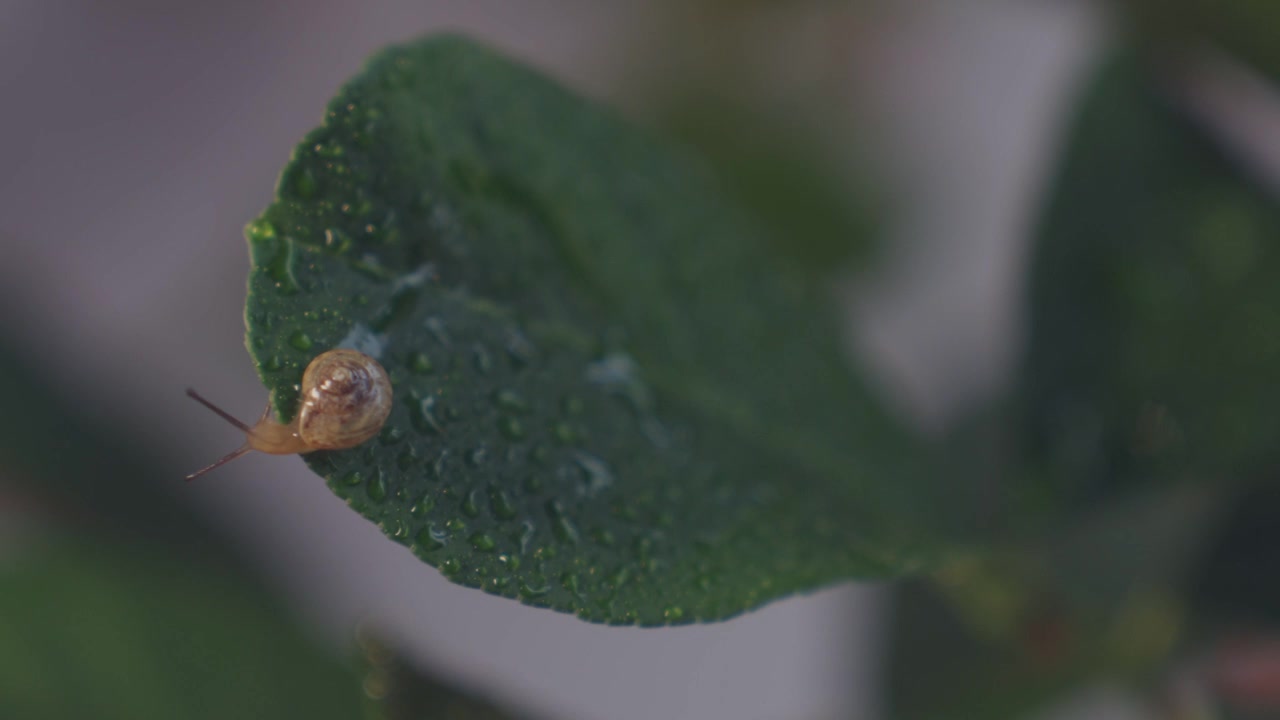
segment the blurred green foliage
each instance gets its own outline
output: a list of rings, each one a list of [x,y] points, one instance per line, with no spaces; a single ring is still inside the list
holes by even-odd
[[[0,626],[0,713],[12,718],[215,718],[246,717],[348,719],[358,717],[362,701],[359,683],[344,667],[323,655],[288,622],[284,613],[238,577],[181,557],[156,544],[101,543],[82,538],[41,547],[0,571],[0,615],[8,620]]]
[[[1074,508],[1125,489],[1189,482],[1213,485],[1251,480],[1280,461],[1280,417],[1274,410],[1280,398],[1280,287],[1273,281],[1280,266],[1280,206],[1227,161],[1207,137],[1178,115],[1134,61],[1118,61],[1101,70],[1082,106],[1040,225],[1031,272],[1029,349],[1020,380],[1021,415],[1017,424],[1028,462],[1053,481],[1055,501]]]
[[[1280,25],[1280,5],[1270,0],[1120,0],[1120,4],[1129,14],[1134,28],[1140,37],[1167,52],[1177,53],[1204,42],[1246,61],[1274,79],[1280,77],[1280,45],[1276,41],[1277,29]]]
[[[1227,160],[1210,138],[1182,117],[1137,56],[1120,53],[1097,69],[1081,100],[1038,226],[1030,283],[1030,336],[1012,413],[987,422],[1008,423],[1001,473],[1031,486],[1055,519],[991,552],[959,559],[926,581],[909,583],[899,593],[890,663],[894,718],[1019,718],[1087,684],[1121,684],[1160,689],[1178,664],[1207,654],[1226,633],[1268,634],[1275,629],[1275,542],[1280,503],[1269,483],[1279,459],[1275,442],[1280,426],[1274,411],[1280,390],[1280,287],[1273,282],[1280,267],[1280,207]]]

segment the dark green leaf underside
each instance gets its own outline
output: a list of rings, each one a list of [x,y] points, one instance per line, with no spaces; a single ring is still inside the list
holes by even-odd
[[[1032,275],[1030,344],[1020,386],[1020,415],[1013,428],[1034,470],[1022,477],[1051,479],[1047,503],[1061,514],[1037,542],[1022,541],[994,559],[1002,573],[952,566],[935,584],[911,583],[900,594],[894,616],[889,688],[894,718],[1000,718],[1028,716],[1088,684],[1139,685],[1183,656],[1203,657],[1205,640],[1225,627],[1237,633],[1245,622],[1271,621],[1276,594],[1267,584],[1276,492],[1258,489],[1240,496],[1241,484],[1274,476],[1277,388],[1280,381],[1280,294],[1275,283],[1280,211],[1221,155],[1200,130],[1187,124],[1132,55],[1119,53],[1099,69],[1083,96],[1039,228]]]
[[[1280,284],[1274,282],[1280,267],[1280,205],[1255,187],[1215,149],[1203,133],[1180,118],[1134,61],[1116,60],[1100,74],[1077,123],[1052,198],[1042,218],[1032,275],[1030,348],[1021,383],[1024,413],[1020,427],[1031,455],[1058,481],[1058,500],[1065,505],[1092,502],[1119,489],[1187,479],[1205,483],[1251,479],[1280,459],[1276,442],[1280,432]]]
[[[382,436],[360,448],[305,456],[337,494],[454,581],[601,622],[659,624],[724,618],[779,596],[849,577],[876,577],[903,571],[916,561],[931,523],[907,436],[885,417],[842,359],[835,324],[815,291],[774,264],[760,236],[720,194],[699,167],[544,78],[464,40],[441,37],[386,51],[339,93],[320,127],[300,145],[283,174],[278,199],[249,230],[253,261],[248,308],[249,346],[281,418],[293,415],[301,370],[317,353],[340,344],[378,355],[393,378],[396,406]]]

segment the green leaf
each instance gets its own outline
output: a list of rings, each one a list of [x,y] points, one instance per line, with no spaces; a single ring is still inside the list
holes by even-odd
[[[1181,50],[1194,49],[1206,43],[1236,55],[1272,78],[1280,77],[1280,6],[1271,0],[1232,0],[1228,2],[1213,0],[1125,0],[1126,9],[1145,39],[1154,40],[1166,54],[1170,44]]]
[[[391,49],[377,56],[331,103],[323,125],[304,139],[283,172],[277,200],[248,230],[253,262],[247,308],[249,348],[281,419],[294,415],[302,369],[317,353],[335,346],[355,346],[378,356],[393,378],[396,404],[383,434],[361,448],[304,456],[340,497],[456,582],[605,623],[665,624],[724,618],[774,598],[848,577],[882,577],[916,565],[939,524],[912,438],[892,422],[846,364],[826,297],[769,255],[768,243],[699,165],[541,76],[463,39],[443,37]]]
[[[905,720],[945,717],[960,720],[989,720],[1024,716],[1088,684],[1135,684],[1148,679],[1193,638],[1187,619],[1192,611],[1185,588],[1195,581],[1200,549],[1220,520],[1220,507],[1213,494],[1199,487],[1185,487],[1179,492],[1148,492],[1113,504],[1080,520],[1069,530],[1038,545],[1013,547],[1001,552],[961,559],[940,570],[929,582],[905,583],[896,594],[888,667],[888,687],[893,718]]]
[[[324,657],[254,591],[227,574],[170,555],[151,546],[76,542],[28,553],[0,571],[0,613],[11,621],[0,624],[0,716],[20,718],[170,718],[297,717],[345,719],[358,717],[362,697],[358,680],[339,664]]]
[[[1275,550],[1280,539],[1280,488],[1271,476],[1269,483],[1247,488],[1233,496],[1208,541],[1196,556],[1196,568],[1187,588],[1196,631],[1207,640],[1236,636],[1249,632],[1265,637],[1272,637],[1280,627],[1280,560]]]
[[[1181,654],[1195,657],[1216,632],[1252,620],[1257,628],[1274,616],[1271,566],[1277,493],[1248,485],[1274,476],[1280,365],[1280,291],[1273,281],[1280,261],[1280,210],[1165,102],[1139,63],[1122,54],[1100,67],[1081,100],[1039,228],[1032,273],[1030,341],[1012,431],[1027,464],[1007,470],[1054,512],[1055,520],[995,552],[952,563],[936,572],[931,583],[911,583],[898,596],[890,661],[890,693],[896,718],[1019,718],[1089,683],[1143,683]]]
[[[1274,281],[1280,269],[1280,205],[1251,184],[1207,139],[1170,108],[1136,62],[1121,57],[1104,68],[1087,96],[1069,142],[1051,200],[1041,220],[1032,271],[1030,343],[1021,378],[1022,419],[1017,425],[1032,464],[1052,478],[1057,499],[1065,505],[1087,504],[1121,489],[1184,482],[1211,483],[1250,480],[1280,460],[1276,439],[1280,433],[1280,285]]]

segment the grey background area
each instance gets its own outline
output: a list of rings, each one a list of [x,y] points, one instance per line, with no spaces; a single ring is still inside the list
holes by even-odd
[[[87,407],[112,408],[189,462],[166,470],[177,479],[239,442],[235,434],[182,396],[187,384],[246,417],[260,410],[264,395],[243,349],[243,293],[248,262],[240,229],[266,205],[291,146],[319,120],[323,104],[369,53],[386,44],[434,31],[459,29],[527,60],[587,94],[628,108],[623,78],[652,28],[646,3],[514,2],[309,1],[194,3],[5,0],[0,3],[0,311],[4,326]],[[876,658],[884,622],[884,589],[848,584],[776,603],[725,624],[658,630],[600,627],[451,585],[342,504],[295,458],[249,457],[177,492],[216,517],[326,643],[345,647],[357,622],[368,622],[401,640],[419,664],[498,699],[564,718],[802,719],[876,717]],[[898,3],[867,14],[847,81],[862,103],[863,147],[884,166],[883,182],[899,211],[887,229],[892,245],[883,277],[845,287],[851,350],[871,358],[896,408],[933,428],[952,413],[997,391],[1016,355],[1020,319],[1015,311],[1027,225],[1070,91],[1096,44],[1096,17],[1075,3],[993,1]]]

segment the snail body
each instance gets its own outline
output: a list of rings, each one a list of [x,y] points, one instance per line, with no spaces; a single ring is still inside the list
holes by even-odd
[[[187,394],[244,432],[247,440],[242,447],[187,477],[189,481],[254,450],[270,454],[295,454],[321,450],[347,449],[362,444],[379,433],[392,409],[392,387],[387,373],[375,359],[363,353],[348,349],[333,349],[314,358],[304,372],[301,386],[302,396],[298,414],[289,424],[283,424],[276,420],[269,405],[257,423],[251,428],[188,388]]]

